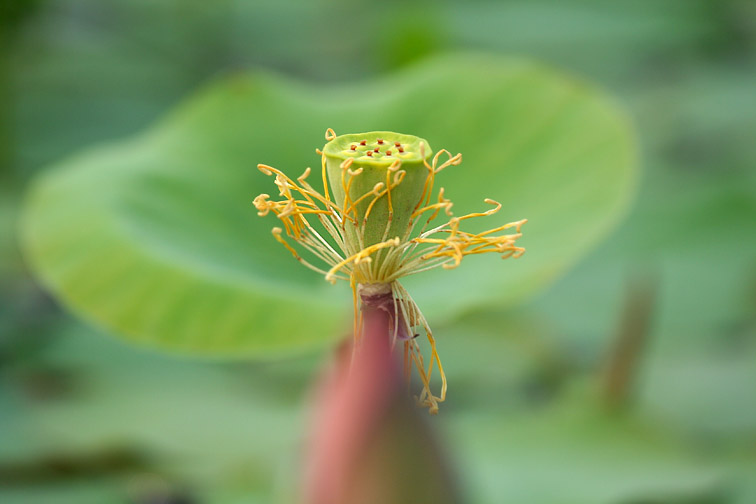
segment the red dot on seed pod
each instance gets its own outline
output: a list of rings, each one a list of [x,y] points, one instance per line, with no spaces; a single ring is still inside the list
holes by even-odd
[[[361,146],[362,144],[362,146],[366,145],[366,140],[362,140],[360,143]]]
[[[373,151],[372,153],[372,151],[368,151],[367,154],[367,156],[372,156]]]
[[[374,151],[374,152],[378,153],[379,152],[379,148],[375,148]]]
[[[400,147],[401,145],[401,143],[399,142],[395,142],[395,144],[393,144],[397,147]]]
[[[389,150],[387,150],[386,153],[387,156],[390,156],[391,155],[391,151]]]
[[[404,149],[401,147],[399,147],[398,150],[400,153],[404,152]]]
[[[379,144],[383,144],[384,142],[384,140],[382,139],[377,139],[377,143]]]
[[[351,145],[351,150],[356,150],[356,145]]]

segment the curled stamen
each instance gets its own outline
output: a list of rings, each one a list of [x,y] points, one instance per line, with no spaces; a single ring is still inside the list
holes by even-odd
[[[302,184],[304,184],[308,176],[309,178],[309,176],[311,172],[311,168],[309,167],[307,167],[303,173],[297,180]]]
[[[253,201],[254,206],[258,209],[258,216],[264,216],[268,214],[271,208],[276,204],[267,200],[271,197],[267,194],[259,194]]]
[[[268,166],[263,164],[258,164],[258,169],[264,174],[269,176],[272,175],[271,167]]]

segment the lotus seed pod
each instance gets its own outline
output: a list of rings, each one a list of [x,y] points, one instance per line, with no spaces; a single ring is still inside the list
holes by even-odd
[[[479,233],[468,232],[459,228],[464,221],[495,215],[503,206],[492,199],[484,199],[489,209],[456,216],[451,213],[452,201],[444,196],[442,187],[434,198],[433,188],[436,175],[447,167],[461,164],[462,156],[442,149],[434,155],[427,141],[419,137],[383,131],[338,136],[329,128],[326,133],[327,143],[321,152],[323,194],[307,181],[312,172],[309,167],[295,180],[272,166],[259,163],[258,168],[266,175],[273,176],[281,199],[275,199],[265,192],[253,199],[259,215],[275,214],[283,225],[272,229],[273,236],[303,265],[325,276],[326,280],[333,283],[343,279],[351,284],[354,304],[354,330],[355,350],[362,338],[366,313],[380,305],[379,311],[390,318],[390,339],[393,345],[401,343],[404,347],[404,373],[408,378],[414,364],[423,387],[416,400],[434,414],[446,396],[447,384],[432,332],[423,314],[399,281],[403,277],[437,268],[457,268],[465,256],[496,252],[504,258],[521,256],[526,250],[516,244],[526,219],[507,223]],[[427,337],[430,348],[430,359],[427,369],[416,337],[423,331]],[[325,265],[325,269],[305,259],[287,238],[295,242]],[[434,369],[441,375],[441,390],[438,396],[431,389],[431,374]],[[316,222],[321,225],[320,231],[312,225]],[[440,224],[435,218],[449,219]],[[324,230],[332,242],[322,236]]]
[[[356,240],[357,226],[362,228],[363,245],[353,244],[359,249],[395,237],[404,237],[410,223],[410,217],[420,204],[429,172],[424,163],[432,158],[432,151],[427,141],[419,137],[384,131],[372,132],[337,136],[327,143],[324,148],[329,183],[334,201],[347,213],[350,208],[356,209],[356,226],[347,226],[348,238]],[[386,194],[387,185],[390,189],[390,194]]]

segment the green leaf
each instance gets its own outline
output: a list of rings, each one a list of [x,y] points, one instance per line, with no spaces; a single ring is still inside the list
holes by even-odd
[[[231,76],[210,86],[150,130],[136,138],[86,151],[59,164],[36,181],[28,198],[23,228],[26,253],[39,276],[75,312],[132,340],[185,351],[230,355],[280,354],[343,338],[350,313],[348,286],[331,287],[321,277],[297,264],[269,233],[279,223],[273,217],[259,218],[250,202],[257,193],[275,193],[273,182],[254,168],[257,163],[271,164],[297,177],[306,166],[320,167],[313,148],[322,146],[326,126],[342,133],[385,129],[423,136],[436,147],[464,153],[464,163],[443,171],[436,181],[455,202],[455,214],[490,208],[482,200],[487,197],[503,202],[502,212],[470,227],[478,229],[528,217],[523,243],[529,250],[522,259],[503,262],[497,257],[471,257],[458,270],[430,272],[407,280],[408,287],[431,320],[450,319],[474,306],[512,304],[546,286],[610,230],[627,205],[634,187],[636,156],[632,132],[623,113],[598,90],[529,60],[477,55],[455,55],[432,60],[380,80],[328,88],[304,85],[262,72]]]

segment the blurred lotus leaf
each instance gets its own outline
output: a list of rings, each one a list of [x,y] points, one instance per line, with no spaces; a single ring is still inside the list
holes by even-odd
[[[504,204],[500,213],[479,225],[529,218],[522,243],[529,250],[521,260],[504,262],[495,257],[469,258],[458,270],[433,272],[407,280],[416,299],[432,321],[448,320],[474,307],[515,303],[553,281],[613,227],[631,198],[637,169],[633,133],[623,113],[598,90],[529,60],[477,55],[456,55],[433,59],[379,80],[329,87],[306,85],[262,72],[227,76],[199,93],[139,137],[91,149],[69,158],[37,179],[28,197],[23,226],[25,248],[32,267],[48,287],[76,313],[131,340],[183,351],[222,355],[275,355],[321,345],[343,336],[350,313],[347,287],[332,287],[320,276],[300,266],[269,234],[277,220],[258,217],[250,201],[257,193],[276,191],[271,179],[256,171],[256,163],[268,163],[295,175],[309,165],[320,168],[314,149],[323,145],[323,133],[328,126],[340,133],[387,129],[427,137],[434,147],[464,153],[463,165],[445,170],[436,181],[455,202],[455,214],[489,208],[482,200],[488,196]]]

